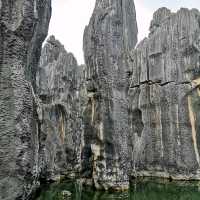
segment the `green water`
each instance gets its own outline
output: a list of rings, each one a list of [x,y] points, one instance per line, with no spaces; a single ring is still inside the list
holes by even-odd
[[[155,183],[154,181],[145,181],[141,182],[133,183],[129,191],[120,193],[104,192],[95,191],[90,188],[84,188],[79,184],[75,182],[68,182],[70,181],[58,184],[52,184],[43,188],[43,189],[40,195],[36,200],[94,200],[200,200],[200,183],[194,182],[193,183],[181,182],[177,183],[173,182],[169,183],[170,182],[159,182]],[[62,197],[62,193],[67,190],[71,193],[71,197]]]

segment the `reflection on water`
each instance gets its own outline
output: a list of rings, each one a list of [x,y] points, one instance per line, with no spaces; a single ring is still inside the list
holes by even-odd
[[[76,182],[66,182],[58,184],[52,184],[45,188],[44,188],[40,195],[36,200],[94,200],[150,200],[200,200],[200,196],[199,183],[197,182],[187,183],[189,182],[181,182],[177,183],[173,182],[172,183],[166,182],[157,182],[157,183],[148,180],[148,181],[133,183],[130,190],[126,192],[118,193],[94,191],[90,188],[84,188]],[[67,193],[69,195],[63,195]]]

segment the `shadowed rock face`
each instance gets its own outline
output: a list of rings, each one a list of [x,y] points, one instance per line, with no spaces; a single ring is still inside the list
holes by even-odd
[[[71,53],[67,53],[62,44],[52,36],[50,36],[42,51],[39,69],[37,79],[37,92],[41,100],[41,113],[40,117],[41,121],[41,133],[42,138],[40,151],[41,155],[40,160],[42,168],[42,178],[47,179],[52,179],[54,180],[59,178],[63,175],[68,176],[73,176],[74,172],[78,172],[80,169],[80,158],[81,136],[82,127],[81,112],[81,92],[84,67],[77,65],[77,61]]]
[[[51,10],[50,4],[50,0],[17,0],[13,1],[9,0],[0,0],[0,199],[8,200],[19,199],[27,199],[29,194],[35,187],[37,183],[37,178],[39,173],[38,156],[38,149],[39,145],[36,106],[33,90],[31,83],[35,78],[34,75],[39,57],[42,42],[47,33]]]
[[[199,124],[199,108],[200,94],[199,90],[200,78],[200,13],[196,10],[181,9],[176,13],[171,13],[167,8],[162,8],[155,12],[151,25],[149,37],[143,40],[132,53],[133,71],[131,83],[129,91],[130,101],[130,110],[131,114],[135,110],[140,110],[141,114],[140,116],[143,126],[142,133],[138,126],[138,120],[131,119],[133,150],[133,167],[136,171],[138,175],[164,176],[168,177],[171,176],[178,179],[200,179],[199,168],[200,161],[199,157],[200,143],[199,133],[200,129]]]
[[[132,0],[97,0],[94,11],[89,24],[85,29],[83,46],[86,65],[87,105],[84,111],[83,117],[84,121],[84,140],[82,155],[82,173],[84,177],[93,180],[96,188],[103,189],[113,188],[116,189],[124,189],[128,187],[129,178],[130,160],[131,162],[129,147],[128,143],[130,130],[128,122],[128,101],[127,97],[129,73],[130,71],[127,59],[128,52],[134,48],[137,41],[137,28],[134,4]]]

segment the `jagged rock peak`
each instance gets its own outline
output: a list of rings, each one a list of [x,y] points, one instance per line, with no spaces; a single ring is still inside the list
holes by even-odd
[[[172,13],[167,17],[165,17],[161,24],[154,29],[149,36],[149,37],[139,43],[137,49],[133,52],[143,57],[132,58],[136,61],[135,62],[133,73],[138,73],[138,79],[137,76],[132,79],[132,85],[139,85],[138,81],[143,82],[148,81],[165,83],[166,82],[174,82],[178,83],[189,82],[194,79],[198,78],[198,68],[199,66],[198,55],[200,51],[200,44],[199,40],[200,30],[200,14],[198,10],[194,9],[190,10],[185,8],[182,8],[176,12],[178,13]],[[167,13],[166,9],[163,8],[155,13],[160,13],[160,11],[165,10],[164,13]],[[185,59],[190,56],[193,59]],[[134,69],[138,69],[136,72]],[[157,64],[152,62],[157,62]],[[154,15],[158,16],[157,14]]]
[[[72,65],[72,64],[76,66],[78,65],[77,62],[77,61],[73,54],[69,52],[67,52],[63,44],[52,35],[52,36],[49,37],[46,42],[43,49],[42,50],[42,55],[40,61],[40,67],[43,67],[47,65],[52,62],[57,61],[57,59],[61,59],[60,60],[65,67],[68,67]]]
[[[156,11],[154,12],[152,22],[151,20],[149,31],[150,29],[150,35],[152,35],[157,28],[164,25],[169,18],[172,18],[178,16],[185,16],[189,14],[189,13],[195,16],[199,22],[199,17],[200,13],[198,9],[194,8],[190,10],[191,9],[185,8],[180,8],[176,13],[172,12],[171,11],[171,10],[165,7],[161,7],[163,8],[160,8]],[[182,20],[183,22],[183,19]]]
[[[152,22],[151,20],[150,29],[150,34],[153,34],[154,30],[162,24],[165,19],[171,15],[171,11],[167,8],[163,7],[161,8],[159,8],[155,13],[154,11]]]
[[[46,42],[45,45],[46,46],[49,44],[55,47],[63,50],[66,51],[64,47],[64,45],[62,45],[60,41],[56,39],[54,35],[53,35],[49,36],[49,37]]]
[[[136,43],[137,43],[137,36],[138,32],[137,25],[137,21],[132,19],[136,19],[136,14],[134,2],[133,0],[96,0],[96,2],[94,10],[91,18],[89,27],[92,28],[92,27],[96,30],[92,30],[97,34],[99,30],[101,29],[97,28],[99,22],[101,22],[100,26],[104,24],[106,21],[107,25],[107,28],[106,26],[102,26],[101,31],[108,35],[106,36],[107,38],[110,33],[110,35],[114,34],[117,36],[121,31],[124,38],[122,41],[124,46],[124,50],[128,51],[134,48]],[[117,30],[117,26],[122,27],[118,30]],[[112,27],[116,27],[116,29],[112,29]],[[109,32],[109,26],[110,28],[111,32]],[[85,38],[86,38],[86,33],[85,35],[84,39]],[[92,34],[87,34],[89,36]]]
[[[68,53],[65,49],[63,45],[56,39],[55,40],[55,36],[50,36],[44,46],[42,50],[40,61],[40,64],[37,77],[38,93],[40,95],[47,95],[52,97],[52,95],[56,98],[57,98],[56,94],[61,92],[59,91],[64,90],[64,85],[66,84],[64,80],[69,80],[78,81],[75,78],[78,68],[77,60],[76,59],[72,53]]]

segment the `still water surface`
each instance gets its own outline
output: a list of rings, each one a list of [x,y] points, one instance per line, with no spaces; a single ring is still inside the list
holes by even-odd
[[[43,188],[43,189],[40,195],[36,200],[94,200],[200,200],[200,183],[196,182],[191,183],[183,182],[176,183],[174,182],[168,183],[170,182],[159,182],[155,183],[154,181],[147,181],[139,182],[132,184],[131,189],[127,192],[117,193],[107,192],[103,192],[95,191],[90,188],[84,188],[76,182],[70,182],[68,181],[63,183],[57,184],[52,184],[47,187]],[[70,197],[63,197],[63,191],[67,191],[70,195]]]

